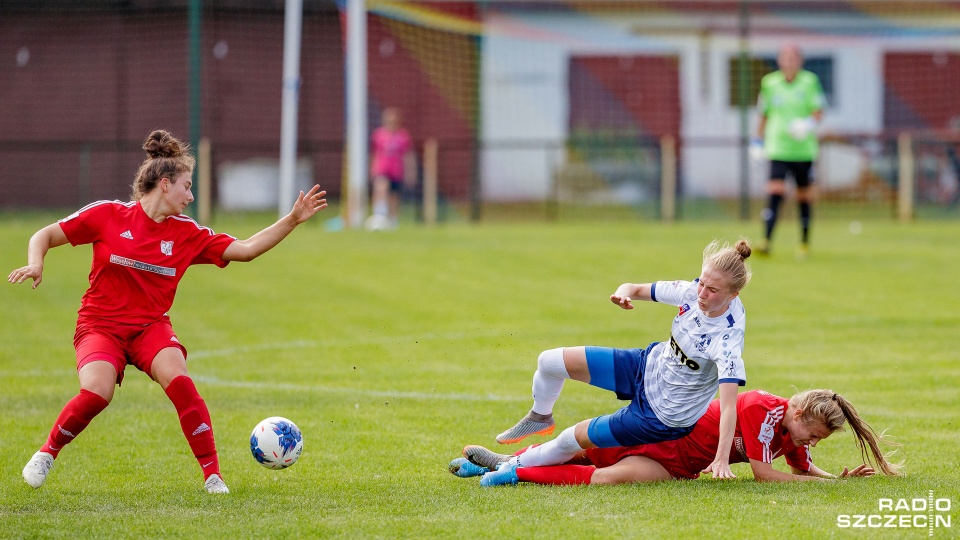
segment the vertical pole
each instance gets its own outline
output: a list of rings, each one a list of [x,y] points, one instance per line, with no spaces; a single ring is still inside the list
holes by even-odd
[[[282,89],[281,134],[278,198],[278,213],[280,217],[287,214],[296,199],[295,175],[296,171],[298,98],[300,85],[300,58],[302,19],[302,0],[286,0],[285,11]]]
[[[365,0],[347,0],[347,38],[346,49],[347,63],[346,67],[347,91],[347,149],[348,185],[345,224],[350,227],[360,227],[364,221],[367,197],[368,159],[367,110],[368,106],[367,81],[367,17]]]
[[[903,223],[909,222],[913,219],[914,196],[914,160],[912,138],[909,133],[900,133],[897,140],[898,144],[898,213],[899,221]]]
[[[202,35],[202,0],[190,0],[188,10],[189,55],[188,64],[189,73],[188,118],[190,144],[193,149],[197,149],[202,133],[201,125],[202,113],[202,57],[201,53]],[[198,185],[198,173],[195,168],[193,175],[193,184]],[[192,206],[199,205],[201,201],[195,200]]]
[[[740,41],[738,79],[739,83],[738,102],[740,117],[740,142],[739,146],[740,164],[740,219],[745,220],[749,219],[750,211],[749,186],[749,161],[748,148],[750,138],[748,116],[749,88],[749,74],[748,70],[749,54],[749,16],[747,0],[740,0],[740,15],[739,19],[740,35]]]
[[[436,224],[437,220],[438,180],[438,142],[436,138],[428,138],[424,144],[423,167],[423,218],[425,226],[432,226]]]
[[[673,136],[667,135],[662,137],[660,141],[661,153],[661,220],[665,222],[671,222],[675,221],[676,215],[676,186],[677,176],[676,141]]]
[[[482,34],[478,34],[474,39],[476,55],[475,77],[474,91],[475,115],[473,124],[474,134],[472,147],[473,153],[473,169],[469,192],[471,209],[470,214],[472,222],[479,222],[482,217],[482,201],[481,154],[483,150],[481,143],[482,137],[482,127],[480,86],[482,79]],[[484,3],[479,5],[483,9]]]
[[[198,148],[197,175],[198,179],[197,188],[197,197],[196,201],[198,208],[198,220],[201,225],[209,226],[211,221],[212,189],[212,177],[211,144],[208,137],[201,137]]]

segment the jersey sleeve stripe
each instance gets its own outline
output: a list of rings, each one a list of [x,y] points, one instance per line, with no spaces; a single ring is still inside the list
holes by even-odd
[[[125,206],[129,206],[131,204],[135,204],[134,202],[124,203],[118,200],[99,200],[86,205],[68,216],[59,220],[60,224],[73,219],[77,217],[82,213],[93,208],[106,204],[117,204]]]
[[[656,282],[655,282],[651,284],[651,300],[655,302],[659,302],[658,301],[656,297]]]
[[[193,219],[187,216],[179,215],[170,216],[171,219],[175,219],[181,221],[192,224],[199,230],[204,231],[208,234],[212,236],[218,234],[210,228],[199,224]],[[231,236],[231,238],[235,238]]]

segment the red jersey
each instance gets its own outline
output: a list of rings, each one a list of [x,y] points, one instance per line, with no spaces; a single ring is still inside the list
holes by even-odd
[[[748,462],[752,459],[770,464],[776,457],[783,455],[790,466],[802,471],[808,471],[813,462],[807,445],[797,447],[782,424],[789,400],[758,390],[754,390],[738,394],[737,400],[737,424],[730,452],[730,463]],[[711,403],[690,434],[680,439],[653,444],[637,446],[587,450],[587,456],[593,464],[599,467],[609,466],[630,455],[642,455],[660,462],[672,476],[679,478],[697,478],[700,472],[714,461],[719,440],[720,407],[718,398]]]
[[[217,234],[186,216],[174,215],[157,224],[146,214],[139,202],[97,201],[58,222],[71,245],[93,244],[92,268],[89,277],[90,286],[83,296],[79,314],[83,317],[90,317],[128,324],[149,324],[163,317],[172,305],[178,284],[191,264],[214,264],[223,268],[229,263],[221,258],[225,250],[237,238],[224,234]]]

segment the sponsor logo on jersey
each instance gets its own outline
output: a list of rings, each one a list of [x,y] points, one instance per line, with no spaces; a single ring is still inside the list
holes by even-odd
[[[173,247],[173,241],[160,241],[160,250],[164,255],[171,256]]]
[[[109,259],[111,263],[132,268],[139,270],[146,271],[162,275],[171,276],[176,276],[176,269],[154,265],[130,259],[116,255],[111,255]]]
[[[700,321],[698,316],[694,316],[693,320],[699,329],[702,325]]]
[[[134,238],[130,230],[127,230],[122,233],[119,235],[123,238],[133,240]]]
[[[685,303],[679,307],[679,312],[677,317],[682,316],[690,310],[690,305]]]
[[[681,348],[673,336],[671,334],[670,345],[670,349],[675,357],[678,361],[678,365],[684,365],[694,371],[698,371],[700,369],[700,365],[695,361],[687,356]]]
[[[734,437],[734,445],[737,452],[745,462],[749,461],[746,453],[745,448],[742,437]]]
[[[178,340],[176,336],[172,336],[170,339],[170,341],[174,342],[178,342]]]

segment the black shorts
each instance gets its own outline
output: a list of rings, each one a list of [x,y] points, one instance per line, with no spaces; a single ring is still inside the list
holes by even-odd
[[[804,188],[812,184],[814,180],[813,175],[812,161],[797,162],[770,160],[770,180],[786,180],[788,171],[799,188]]]

